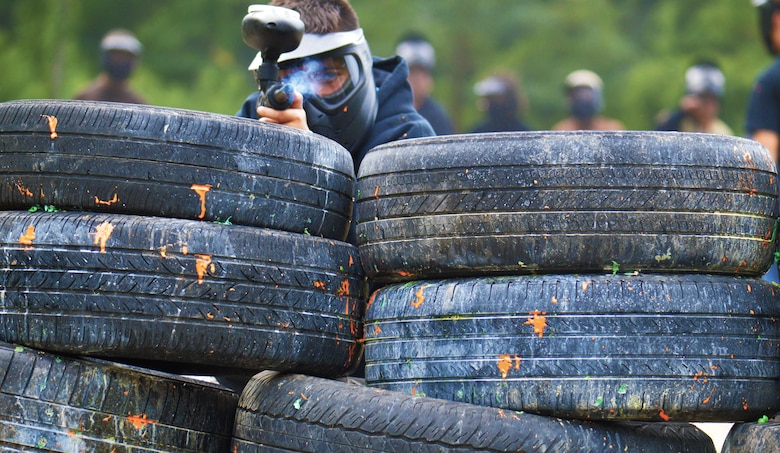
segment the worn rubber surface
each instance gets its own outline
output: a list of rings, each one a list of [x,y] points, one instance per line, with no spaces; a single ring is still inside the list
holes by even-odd
[[[258,371],[265,369],[292,370],[323,376],[346,375],[361,355],[362,321],[365,303],[362,274],[354,245],[305,235],[258,228],[185,220],[96,213],[33,213],[9,211],[0,213],[0,339],[48,351],[118,359],[146,359],[163,363],[207,365],[193,372],[212,374],[221,367]]]
[[[759,279],[700,275],[582,275],[551,275],[420,281],[383,287],[372,296],[366,316],[365,373],[367,385],[406,393],[567,418],[599,420],[676,421],[710,421],[725,422],[753,420],[780,409],[780,288]]]
[[[388,281],[405,281],[444,277],[463,277],[503,274],[601,272],[619,265],[620,271],[652,271],[763,274],[771,264],[774,250],[773,237],[778,210],[777,173],[768,151],[755,141],[714,135],[631,131],[627,132],[555,132],[503,133],[436,137],[399,141],[378,147],[366,156],[359,170],[356,201],[357,241],[366,272],[372,277]]]
[[[85,101],[27,100],[0,103],[0,209],[28,209],[35,205],[53,205],[61,209],[135,214],[176,218],[230,221],[234,223],[309,234],[344,240],[350,224],[354,183],[354,170],[350,154],[336,143],[313,134],[241,118],[202,112],[149,106]],[[55,139],[50,132],[48,118],[56,118]]]
[[[423,398],[369,388],[360,385],[300,375],[282,375],[265,372],[253,377],[240,398],[234,430],[233,452],[285,451],[306,452],[533,452],[537,453],[550,452],[715,452],[712,440],[695,426],[684,424],[613,424],[578,421],[571,421],[429,398]]]
[[[764,424],[760,424],[756,422],[744,423],[735,424],[729,432],[724,442],[722,453],[746,453],[769,452],[780,452],[780,423],[774,421],[770,421]]]
[[[238,395],[223,388],[206,383],[101,361],[77,359],[50,354],[0,342],[0,451],[66,452],[206,452],[221,453],[229,450]]]

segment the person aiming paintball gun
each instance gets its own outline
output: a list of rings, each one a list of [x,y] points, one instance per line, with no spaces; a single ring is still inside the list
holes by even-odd
[[[278,55],[278,81],[292,86],[292,103],[279,109],[257,102],[262,95],[259,89],[247,97],[237,115],[315,132],[336,141],[352,153],[356,173],[362,158],[375,146],[400,139],[431,136],[435,134],[430,125],[414,108],[411,90],[407,82],[408,66],[400,57],[381,59],[372,56],[356,13],[347,0],[274,0],[268,5],[252,5],[244,21],[254,22],[253,26],[244,25],[244,41],[260,51],[248,68],[257,73],[263,65],[263,57]],[[305,27],[299,45],[292,50],[269,48],[268,43],[278,42],[273,31],[259,34],[252,31],[268,28],[268,22],[274,22],[273,29],[286,29],[278,23],[293,20],[285,8],[297,12]]]

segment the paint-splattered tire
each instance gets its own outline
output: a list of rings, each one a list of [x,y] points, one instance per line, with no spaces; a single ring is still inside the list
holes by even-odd
[[[26,100],[0,103],[0,208],[7,210],[49,205],[68,210],[121,213],[189,219],[229,220],[233,223],[309,234],[344,240],[350,224],[355,171],[349,152],[335,142],[313,134],[241,118],[195,111],[137,105],[83,101]],[[54,139],[48,124],[48,118],[57,118]]]
[[[686,424],[612,424],[565,420],[429,398],[422,398],[364,387],[360,385],[300,375],[280,375],[276,373],[261,373],[252,379],[240,398],[234,430],[233,451],[246,453],[266,451],[333,452],[552,452],[558,453],[631,451],[654,452],[715,452],[712,440],[694,426]]]
[[[362,275],[354,245],[332,240],[260,228],[197,221],[98,213],[33,213],[9,211],[0,213],[0,339],[44,350],[122,360],[137,359],[161,362],[170,373],[175,363],[182,373],[214,373],[222,367],[253,371],[266,369],[289,370],[324,376],[346,375],[356,364],[361,353],[362,319],[365,304]],[[208,369],[188,371],[186,364],[201,365]]]
[[[146,451],[221,453],[228,451],[231,442],[238,395],[224,388],[203,382],[98,360],[75,359],[32,350],[0,342],[0,374],[3,378],[0,388],[0,449],[5,452],[115,452]]]
[[[372,296],[366,316],[365,375],[369,386],[406,393],[567,418],[599,420],[686,421],[746,421],[777,412],[780,407],[780,306],[777,287],[762,280],[725,276],[671,275],[609,276],[554,275],[420,281],[383,287]]]
[[[770,421],[762,424],[756,422],[735,424],[729,432],[724,442],[723,446],[722,453],[746,453],[769,452],[780,452],[780,422],[774,421]]]
[[[436,137],[395,142],[378,147],[366,156],[359,170],[356,201],[357,241],[366,272],[372,278],[390,281],[420,280],[429,278],[538,273],[601,272],[618,267],[620,271],[732,273],[761,276],[771,264],[774,250],[773,235],[777,213],[777,172],[768,151],[755,141],[714,135],[652,132],[548,132],[544,133],[507,133]]]

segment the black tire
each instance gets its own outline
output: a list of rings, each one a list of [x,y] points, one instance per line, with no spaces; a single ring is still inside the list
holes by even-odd
[[[102,361],[69,358],[0,343],[0,373],[3,377],[0,393],[0,450],[5,451],[110,452],[150,451],[220,453],[228,451],[231,442],[238,395],[222,387],[177,376],[163,374]]]
[[[415,282],[382,288],[373,295],[366,316],[365,377],[369,386],[406,393],[567,418],[599,420],[687,421],[714,421],[727,422],[751,420],[780,410],[780,346],[778,288],[763,280],[721,276],[691,275],[590,276],[552,275]]]
[[[420,280],[431,278],[538,273],[600,272],[618,267],[622,271],[676,271],[762,275],[772,263],[778,194],[776,168],[767,150],[755,141],[714,135],[652,132],[549,132],[485,134],[406,140],[376,147],[363,161],[359,171],[356,202],[357,242],[367,275],[387,281]]]
[[[299,375],[279,375],[275,373],[261,373],[250,381],[239,402],[234,431],[233,451],[246,453],[264,451],[329,452],[536,452],[656,452],[715,452],[712,440],[695,426],[684,424],[610,424],[563,420],[448,401],[414,397],[395,392],[378,391],[359,385]]]
[[[325,376],[345,375],[355,366],[362,351],[362,319],[365,303],[362,274],[353,244],[260,228],[184,220],[109,214],[59,213],[32,213],[8,211],[0,213],[0,339],[48,351],[121,359],[143,359],[169,365],[162,370],[171,372],[170,364],[200,364],[206,369],[180,369],[183,374],[213,374],[222,367],[256,371],[267,369],[290,370]]]
[[[234,223],[309,234],[344,240],[351,222],[354,170],[350,153],[336,143],[316,135],[247,119],[194,111],[138,105],[83,101],[29,100],[0,103],[0,210],[25,209],[35,205],[53,205],[61,209],[134,214],[177,218],[228,221]],[[56,138],[51,137],[46,117],[57,117]]]
[[[769,452],[780,452],[780,423],[772,421],[761,424],[755,422],[735,424],[729,432],[724,442],[723,446],[722,453],[746,453]]]

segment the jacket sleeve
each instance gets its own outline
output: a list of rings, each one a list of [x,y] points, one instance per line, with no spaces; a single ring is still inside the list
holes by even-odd
[[[257,99],[259,96],[259,92],[255,91],[247,97],[243,104],[239,110],[236,114],[236,116],[247,118],[258,119],[256,108]]]

